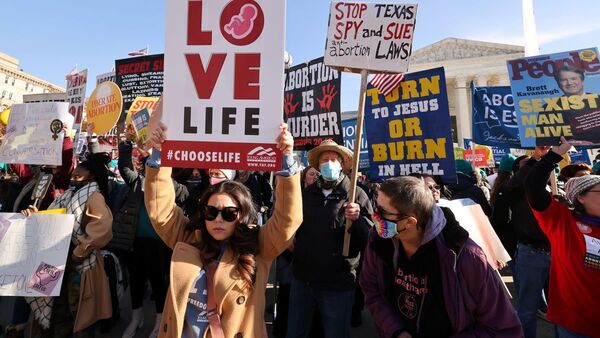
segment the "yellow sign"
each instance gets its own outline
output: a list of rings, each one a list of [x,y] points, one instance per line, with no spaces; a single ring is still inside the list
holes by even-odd
[[[0,123],[5,124],[3,125],[8,125],[9,118],[10,114],[10,108],[6,108],[5,110],[0,113]]]
[[[113,82],[108,81],[98,85],[92,93],[87,103],[86,116],[88,123],[93,123],[93,132],[97,134],[104,134],[110,131],[117,123],[122,110],[122,95],[118,86]]]
[[[159,99],[158,97],[145,97],[137,96],[132,103],[128,112],[126,119],[126,125],[130,125],[132,122],[132,116],[139,111],[147,107],[151,116],[155,106]]]
[[[59,208],[57,209],[52,209],[41,211],[36,212],[36,214],[65,214],[67,213],[67,209],[65,208]]]

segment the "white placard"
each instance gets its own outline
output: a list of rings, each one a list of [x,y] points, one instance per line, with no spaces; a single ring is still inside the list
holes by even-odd
[[[507,262],[511,260],[510,256],[503,246],[501,242],[480,205],[469,199],[461,199],[450,201],[442,199],[438,205],[446,207],[451,209],[460,225],[469,232],[469,237],[482,248],[490,265],[495,269],[499,268],[497,262]]]
[[[88,70],[84,68],[84,70],[67,77],[67,102],[69,102],[69,113],[75,117],[75,125],[80,126],[83,115],[85,104],[85,96],[87,81],[88,74]]]
[[[69,126],[73,125],[74,117],[68,113],[69,102],[44,102],[38,103],[16,104],[12,106],[10,118],[6,137],[0,147],[0,162],[9,163],[18,163],[40,165],[62,165],[62,149],[64,134],[62,131],[55,135],[51,130],[51,122],[57,118]]]
[[[60,292],[60,287],[64,273],[69,246],[74,223],[74,214],[35,214],[27,218],[20,214],[12,213],[0,213],[0,275],[0,296],[58,296]],[[42,266],[55,268],[55,274],[46,274],[47,278],[43,278],[38,270]],[[40,283],[40,276],[43,281]]]
[[[364,69],[373,72],[383,72],[404,73],[408,71],[409,58],[412,51],[412,42],[417,11],[417,4],[346,2],[331,2],[330,15],[325,52],[325,65],[349,72],[359,72]]]
[[[243,1],[214,0],[210,1],[167,1],[164,91],[164,112],[163,121],[168,127],[168,140],[162,147],[162,162],[167,166],[203,168],[212,167],[236,169],[271,170],[280,170],[280,157],[275,146],[275,139],[279,132],[278,126],[282,121],[284,67],[285,1]]]

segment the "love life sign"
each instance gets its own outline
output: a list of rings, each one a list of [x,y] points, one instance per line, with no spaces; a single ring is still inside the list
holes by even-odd
[[[285,1],[220,0],[196,1],[168,1],[166,11],[166,34],[163,121],[168,127],[168,140],[162,145],[162,162],[165,166],[262,170],[278,171],[282,163],[275,142],[282,119],[284,62]]]

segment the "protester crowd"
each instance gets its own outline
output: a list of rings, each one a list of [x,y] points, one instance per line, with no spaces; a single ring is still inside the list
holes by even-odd
[[[0,198],[1,212],[22,212],[26,217],[40,210],[63,208],[76,216],[60,297],[15,298],[10,326],[5,329],[5,337],[24,337],[29,322],[32,337],[92,337],[99,332],[109,332],[119,319],[129,321],[121,337],[134,337],[144,323],[143,302],[149,293],[156,313],[150,337],[267,337],[265,295],[271,264],[277,262],[277,313],[271,333],[276,337],[349,337],[351,328],[360,326],[363,306],[371,313],[378,337],[536,337],[537,322],[542,318],[555,324],[557,337],[600,337],[600,328],[595,322],[600,304],[600,269],[590,252],[600,246],[600,165],[572,164],[562,168],[556,189],[550,189],[549,176],[571,146],[564,138],[560,147],[539,147],[529,156],[505,155],[490,174],[493,185],[469,162],[457,159],[458,182],[444,185],[440,177],[416,173],[375,183],[361,177],[355,200],[350,202],[352,151],[328,139],[308,152],[308,167],[302,168],[293,154],[293,139],[284,123],[276,142],[283,158],[282,168],[274,174],[226,169],[179,169],[160,166],[161,145],[168,133],[163,124],[151,132],[147,145],[136,144],[135,135],[128,133],[119,141],[117,159],[99,151],[90,137],[86,154],[74,154],[73,142],[65,135],[61,166],[1,165]],[[507,269],[514,279],[517,300],[513,306],[495,269],[450,209],[439,205],[441,199],[467,199],[478,203],[511,257]],[[30,197],[37,180],[44,172],[53,176],[46,198],[34,206]],[[121,316],[123,297],[131,297],[131,318]],[[349,254],[343,255],[345,233],[350,235]],[[109,163],[118,160],[114,170]]]

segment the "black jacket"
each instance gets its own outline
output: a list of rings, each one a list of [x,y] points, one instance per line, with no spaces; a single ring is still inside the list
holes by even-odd
[[[123,142],[119,144],[119,151],[118,168],[121,176],[126,184],[120,191],[114,202],[110,203],[113,214],[113,238],[106,247],[110,250],[132,251],[133,247],[133,242],[135,238],[136,230],[139,220],[139,213],[144,201],[144,194],[143,190],[144,182],[144,178],[143,174],[139,173],[134,169],[132,159],[132,143],[128,142]],[[187,187],[173,180],[176,193],[176,203],[181,206],[188,197]]]
[[[457,176],[458,182],[448,186],[451,192],[453,200],[460,199],[468,198],[472,200],[476,203],[480,205],[484,212],[489,218],[492,214],[491,206],[485,196],[484,192],[476,184],[476,180],[472,177],[461,172],[457,172]]]
[[[348,198],[350,187],[350,179],[345,175],[326,198],[318,181],[303,190],[303,222],[295,236],[293,270],[295,278],[318,289],[329,290],[352,290],[356,285],[356,270],[358,266],[361,252],[365,249],[371,224],[371,214],[373,209],[365,192],[358,186],[356,192],[356,201],[361,207],[361,216],[351,227],[350,257],[342,257],[345,226],[344,210],[343,205],[348,202]]]
[[[538,162],[532,158],[523,167],[518,170],[508,183],[506,191],[508,200],[510,204],[512,215],[512,221],[518,242],[540,249],[550,251],[550,244],[547,238],[540,228],[527,200],[525,194],[525,182],[532,168]]]

